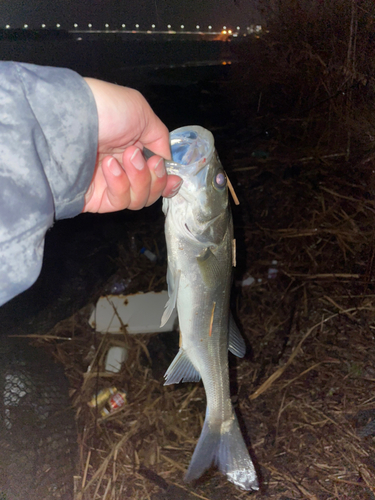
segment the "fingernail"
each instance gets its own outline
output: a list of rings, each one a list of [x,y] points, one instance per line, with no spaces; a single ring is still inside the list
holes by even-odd
[[[134,167],[138,170],[142,170],[146,164],[145,160],[141,153],[140,154],[140,149],[137,148],[134,152],[130,160]]]
[[[112,157],[108,162],[108,167],[112,174],[117,177],[118,176],[120,176],[123,171],[117,161]]]
[[[164,164],[164,160],[161,158],[156,165],[154,169],[156,176],[159,178],[163,177],[166,173],[165,167]]]
[[[182,178],[180,181],[178,181],[172,189],[169,195],[165,197],[170,198],[176,195],[178,192],[183,182]]]

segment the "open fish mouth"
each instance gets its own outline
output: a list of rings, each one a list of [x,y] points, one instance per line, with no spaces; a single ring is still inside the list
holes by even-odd
[[[170,135],[170,142],[173,161],[183,166],[190,166],[194,165],[194,175],[204,168],[211,158],[214,150],[214,142],[212,134],[207,130],[198,126],[190,126],[188,127],[183,127],[174,131]]]

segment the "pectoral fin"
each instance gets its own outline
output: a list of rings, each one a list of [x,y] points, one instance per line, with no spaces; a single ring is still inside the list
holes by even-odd
[[[167,274],[167,278],[169,298],[165,306],[165,309],[161,319],[161,323],[160,327],[162,327],[166,324],[170,317],[176,305],[179,284],[181,273],[181,271],[177,271],[174,282],[173,279],[172,274],[168,268]]]
[[[168,385],[183,382],[197,382],[201,379],[199,372],[195,368],[184,351],[181,348],[178,353],[172,362],[165,374],[165,381],[164,385]]]
[[[222,267],[216,257],[213,253],[209,248],[205,248],[197,257],[197,261],[203,280],[207,287],[213,288],[217,285],[221,278],[223,273]]]
[[[241,358],[245,356],[246,350],[246,346],[244,341],[239,331],[237,326],[234,321],[233,317],[230,313],[229,324],[229,344],[228,348],[231,353]]]

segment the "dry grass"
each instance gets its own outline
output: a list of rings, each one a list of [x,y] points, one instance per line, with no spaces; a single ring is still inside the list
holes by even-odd
[[[250,440],[262,481],[262,490],[253,498],[292,499],[373,499],[375,464],[372,457],[373,437],[361,438],[358,432],[375,414],[373,390],[375,379],[374,357],[375,299],[373,276],[374,197],[372,191],[372,159],[347,164],[337,159],[304,161],[302,168],[289,177],[290,164],[277,160],[277,148],[273,160],[257,161],[234,160],[230,174],[240,200],[246,200],[246,192],[252,192],[251,199],[234,209],[238,245],[237,281],[250,275],[257,281],[250,287],[235,286],[233,298],[235,312],[250,348],[251,356],[232,363],[232,391],[245,436]],[[76,479],[76,499],[159,499],[163,498],[242,499],[245,494],[237,490],[218,473],[211,471],[195,486],[185,485],[182,478],[193,452],[204,419],[205,397],[202,385],[189,384],[163,388],[161,377],[155,380],[148,347],[152,337],[123,335],[121,339],[128,347],[130,355],[121,374],[112,376],[102,371],[103,357],[113,338],[93,333],[87,325],[88,311],[82,311],[54,328],[49,337],[37,341],[51,345],[56,357],[64,364],[71,383],[73,404],[76,409],[80,440],[80,462]],[[155,267],[128,251],[121,256],[119,266],[125,276],[131,268],[133,286],[137,289],[137,276],[141,276],[142,290],[163,286],[164,267]],[[114,386],[127,390],[128,404],[105,420],[86,404],[100,388]],[[275,278],[267,278],[268,270],[276,259],[278,272]]]
[[[270,36],[249,72],[226,85],[222,84],[228,100],[251,125],[221,147],[228,153],[221,157],[242,205],[233,208],[237,243],[237,264],[232,306],[248,345],[249,355],[241,361],[230,358],[233,401],[260,474],[262,486],[251,498],[330,500],[375,500],[374,438],[366,425],[375,415],[375,342],[375,291],[374,287],[375,227],[375,157],[373,153],[374,119],[364,105],[365,98],[373,102],[373,70],[368,58],[374,47],[358,37],[366,21],[372,27],[372,16],[362,10],[370,3],[343,2],[346,31],[337,35],[337,19],[330,25],[335,44],[321,46],[321,30],[309,35],[302,30],[303,45],[292,29],[287,34],[291,40],[282,39]],[[168,349],[157,359],[147,351],[155,338],[122,336],[130,354],[122,372],[115,376],[104,373],[102,359],[113,338],[93,333],[87,325],[88,311],[82,311],[59,325],[38,343],[46,344],[67,369],[79,431],[80,459],[76,480],[76,500],[165,499],[243,499],[248,494],[237,490],[220,474],[210,470],[195,486],[183,484],[183,474],[189,462],[203,422],[205,407],[204,387],[194,384],[163,387],[161,373],[177,349]],[[118,262],[120,275],[131,280],[130,291],[162,289],[165,285],[165,267],[153,265],[126,248]],[[104,419],[86,404],[99,389],[114,386],[126,390],[128,402],[120,411]],[[162,216],[158,226],[140,228],[147,246],[162,252],[159,240],[162,229]],[[266,124],[273,132],[271,139],[258,132]],[[254,149],[270,153],[264,160],[255,158]],[[256,281],[250,286],[241,286],[241,281],[251,276]],[[277,274],[269,277],[269,268],[277,268]]]

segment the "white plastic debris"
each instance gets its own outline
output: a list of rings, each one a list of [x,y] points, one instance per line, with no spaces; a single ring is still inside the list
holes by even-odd
[[[254,278],[251,276],[249,276],[249,277],[241,281],[236,281],[236,285],[239,286],[245,287],[250,286],[255,283],[255,278]]]
[[[109,372],[118,373],[121,369],[122,365],[126,359],[128,354],[126,348],[121,346],[111,346],[107,352],[105,363],[105,371]]]
[[[175,309],[168,321],[161,329],[160,324],[165,305],[168,299],[168,295],[167,291],[157,292],[140,293],[127,295],[108,295],[99,299],[89,321],[90,325],[97,331],[103,333],[123,333],[122,325],[125,326],[127,332],[131,334],[141,334],[173,331],[177,324],[177,313]]]
[[[278,271],[277,267],[270,267],[268,270],[268,279],[274,279],[277,277]],[[278,262],[277,260],[273,260],[272,262],[272,266],[277,266]]]
[[[150,251],[144,247],[140,250],[141,255],[142,254],[150,260],[151,262],[156,263],[157,259],[157,255]]]

